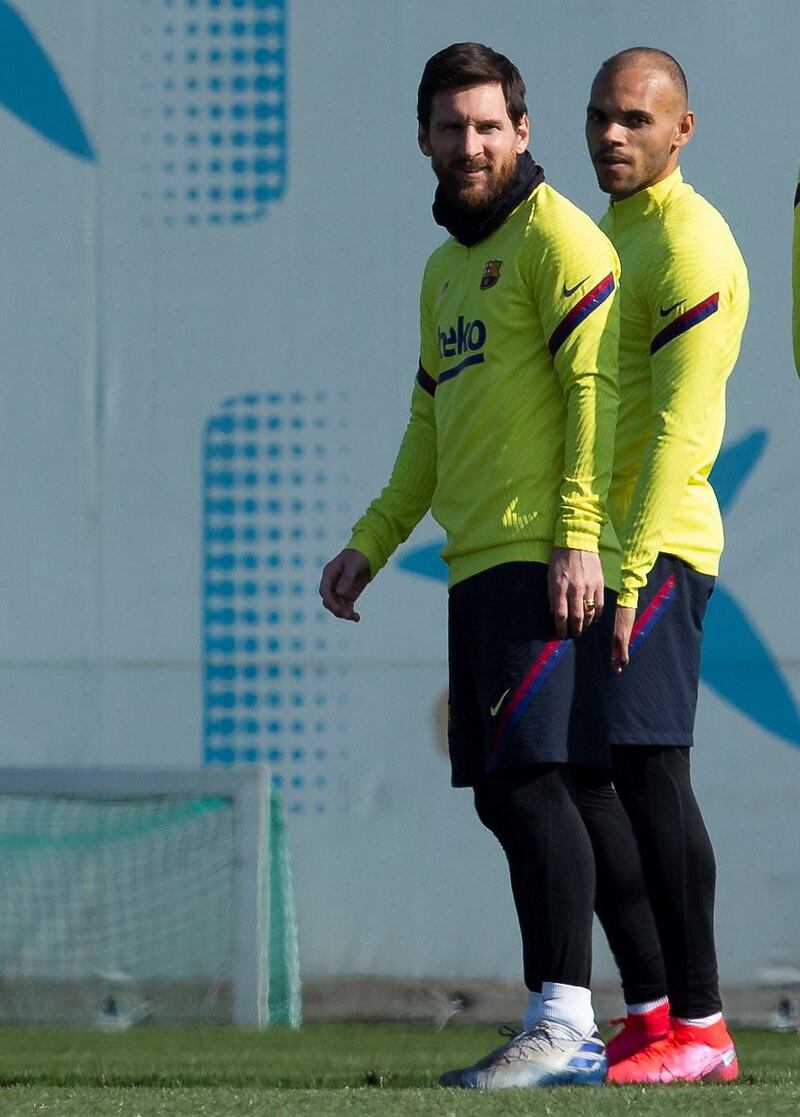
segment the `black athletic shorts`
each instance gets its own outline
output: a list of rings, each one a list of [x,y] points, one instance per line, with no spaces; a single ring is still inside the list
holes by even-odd
[[[685,747],[692,745],[699,681],[703,620],[715,582],[714,577],[700,573],[678,558],[660,553],[640,594],[630,646],[630,663],[621,675],[606,674],[603,696],[603,708],[609,745],[671,745]]]
[[[547,594],[547,564],[533,562],[514,562],[497,566],[460,582],[449,592],[449,713],[448,732],[453,786],[474,786],[496,771],[543,763],[568,763],[609,766],[599,699],[600,674],[609,670],[609,624],[613,625],[615,594],[607,593],[604,616],[577,639],[558,640]]]

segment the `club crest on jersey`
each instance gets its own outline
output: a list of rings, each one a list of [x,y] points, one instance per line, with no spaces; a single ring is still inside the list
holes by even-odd
[[[503,261],[501,260],[491,260],[486,263],[480,282],[480,289],[485,290],[491,288],[498,282]]]

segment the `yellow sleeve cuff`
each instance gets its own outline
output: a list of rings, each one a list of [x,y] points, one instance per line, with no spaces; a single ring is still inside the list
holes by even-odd
[[[560,525],[556,529],[554,541],[554,546],[595,553],[599,553],[599,536],[590,533],[567,529]]]
[[[372,580],[389,559],[384,551],[365,530],[356,530],[346,544],[346,548],[357,550],[366,557],[370,568],[370,576]]]

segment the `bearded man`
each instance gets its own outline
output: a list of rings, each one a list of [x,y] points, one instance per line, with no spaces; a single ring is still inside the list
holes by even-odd
[[[591,842],[577,806],[572,767],[606,763],[594,726],[593,697],[580,682],[601,653],[596,638],[607,582],[615,586],[618,548],[603,505],[610,480],[617,403],[618,261],[608,240],[592,221],[545,182],[543,172],[527,151],[529,128],[523,79],[509,59],[481,44],[459,42],[435,54],[425,66],[418,92],[418,141],[438,180],[433,216],[451,235],[429,258],[422,283],[420,357],[408,423],[389,482],[354,527],[348,545],[324,568],[320,588],[323,603],[337,618],[358,621],[354,601],[429,509],[447,532],[443,557],[449,566],[449,743],[453,786],[473,788],[478,817],[499,839],[507,859],[521,931],[529,1002],[522,1032],[473,1066],[443,1075],[442,1085],[473,1088],[601,1083],[605,1077],[605,1049],[596,1029],[589,988],[595,875]]]

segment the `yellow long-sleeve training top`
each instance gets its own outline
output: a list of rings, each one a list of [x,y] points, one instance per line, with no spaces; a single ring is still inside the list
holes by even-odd
[[[663,181],[611,205],[599,224],[616,248],[621,261],[619,378],[620,402],[609,512],[619,535],[622,550],[620,604],[633,607],[659,552],[673,554],[704,574],[717,575],[723,544],[722,522],[716,498],[708,478],[722,442],[725,417],[725,385],[737,358],[749,303],[747,270],[729,228],[717,211],[688,185],[678,169]]]
[[[792,320],[794,360],[797,372],[800,376],[800,173],[794,195],[793,253],[792,264],[793,310]]]
[[[421,354],[408,423],[388,485],[356,524],[348,545],[367,555],[373,577],[430,507],[448,536],[443,555],[448,564],[450,585],[498,564],[518,560],[548,562],[553,544],[602,553],[606,581],[617,586],[619,548],[605,512],[605,497],[610,481],[617,402],[618,313],[616,304],[619,264],[611,244],[589,218],[544,182],[489,236],[469,249],[450,237],[428,260],[421,289]]]

